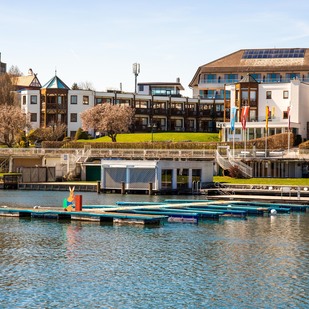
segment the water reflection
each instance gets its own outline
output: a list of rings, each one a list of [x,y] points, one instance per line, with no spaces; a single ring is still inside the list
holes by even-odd
[[[62,222],[34,219],[0,218],[0,284],[1,308],[256,308],[308,308],[309,230],[309,214],[279,215],[272,217],[250,217],[246,220],[235,220],[205,221],[198,225],[184,224],[167,224],[154,229],[126,226],[107,226],[89,222]],[[122,196],[101,196],[91,193],[84,198],[91,203],[107,203],[112,204]],[[16,200],[30,204],[38,200],[39,195],[24,195],[15,193]],[[50,192],[39,196],[46,203],[55,203],[55,198]],[[131,200],[142,200],[143,196],[134,196]],[[132,196],[124,196],[129,201]],[[64,192],[63,197],[68,195]]]

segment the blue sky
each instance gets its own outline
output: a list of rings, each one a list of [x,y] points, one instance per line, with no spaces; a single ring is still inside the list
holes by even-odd
[[[56,73],[70,88],[73,83],[90,82],[97,91],[104,91],[108,88],[119,89],[121,82],[123,91],[134,91],[134,76],[132,72],[132,63],[139,62],[142,69],[137,82],[174,82],[178,76],[185,89],[184,95],[192,96],[192,92],[188,85],[193,77],[198,67],[240,49],[253,48],[286,48],[300,47],[309,48],[309,0],[292,1],[280,0],[243,1],[239,0],[221,1],[198,0],[194,1],[172,0],[141,1],[109,0],[78,0],[30,1],[18,0],[14,1],[0,0],[0,49],[2,61],[7,63],[8,69],[15,64],[25,75],[30,67],[37,74],[41,83],[45,84]]]

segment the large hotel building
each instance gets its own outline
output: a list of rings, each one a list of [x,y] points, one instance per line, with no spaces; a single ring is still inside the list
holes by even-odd
[[[32,127],[46,127],[60,122],[67,124],[68,136],[74,136],[76,131],[81,127],[80,113],[94,105],[108,103],[132,106],[135,110],[134,132],[144,132],[155,127],[157,131],[217,132],[221,131],[222,140],[227,141],[231,139],[231,110],[235,110],[235,131],[233,137],[239,140],[256,138],[284,132],[290,129],[303,140],[309,138],[309,49],[303,48],[288,48],[284,49],[248,49],[240,50],[201,66],[197,70],[189,85],[193,93],[192,98],[182,96],[180,92],[184,89],[178,78],[175,82],[139,83],[137,93],[125,93],[121,91],[112,91],[72,90],[56,75],[42,86],[36,75],[29,69],[29,75],[20,77],[17,85],[22,109],[30,115]],[[246,131],[242,130],[241,119],[241,114],[244,107],[249,109]],[[265,130],[266,120],[266,106],[269,111],[267,130]]]

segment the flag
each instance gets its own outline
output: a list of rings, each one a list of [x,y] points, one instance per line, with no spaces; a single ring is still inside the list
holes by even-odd
[[[265,114],[266,118],[266,126],[265,124],[266,132],[268,130],[268,126],[269,112],[269,106],[266,106],[266,110]]]
[[[246,123],[249,112],[249,106],[245,106],[242,108],[241,119],[242,127],[245,131],[246,127]]]
[[[289,105],[287,109],[288,123],[288,129],[290,132],[290,112],[291,108]]]
[[[236,107],[232,107],[231,114],[231,118],[230,116],[231,120],[231,131],[233,132],[235,128],[236,114],[236,109],[237,111]]]

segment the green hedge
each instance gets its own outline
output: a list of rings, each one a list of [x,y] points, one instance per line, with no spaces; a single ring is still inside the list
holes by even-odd
[[[114,143],[110,142],[101,142],[93,143],[70,141],[64,142],[54,142],[46,141],[42,143],[42,147],[47,148],[84,148],[84,146],[90,146],[91,148],[110,149],[181,149],[217,149],[218,146],[230,146],[230,148],[233,148],[233,142],[156,142],[128,143],[118,142]],[[283,133],[268,137],[267,142],[267,149],[271,150],[288,149],[288,133]],[[246,149],[253,149],[254,145],[256,150],[261,149],[265,150],[265,141],[266,140],[263,138],[252,140],[246,142]],[[244,149],[244,142],[235,141],[234,145],[236,149]],[[290,147],[292,147],[294,142],[294,137],[291,133],[290,140]]]

